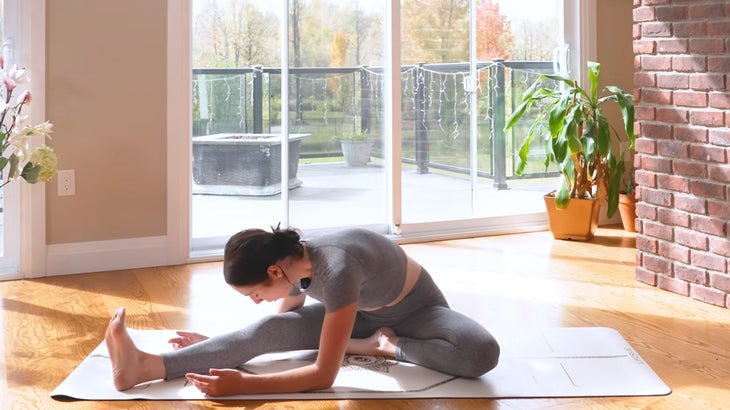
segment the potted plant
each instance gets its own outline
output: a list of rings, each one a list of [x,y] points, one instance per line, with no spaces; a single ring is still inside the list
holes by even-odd
[[[545,197],[551,231],[556,239],[588,240],[593,237],[597,224],[600,205],[606,204],[609,218],[616,212],[624,169],[623,155],[615,155],[612,137],[622,140],[618,130],[610,125],[603,111],[604,104],[615,103],[620,111],[624,126],[621,132],[629,142],[629,150],[634,148],[634,109],[633,96],[614,86],[606,86],[603,90],[603,95],[599,95],[600,63],[588,62],[588,88],[584,89],[575,80],[559,75],[542,75],[525,91],[519,104],[506,122],[505,130],[512,129],[533,105],[539,109],[519,150],[516,172],[520,176],[526,167],[531,144],[536,135],[545,135],[545,166],[555,165],[561,177],[558,189]],[[581,219],[570,212],[576,209],[584,210],[589,214]],[[555,88],[543,85],[550,79],[561,87]],[[576,226],[571,226],[573,221],[580,223]]]
[[[374,142],[367,131],[366,129],[365,131],[352,133],[339,138],[342,151],[346,162],[349,166],[358,167],[366,166],[369,162]]]

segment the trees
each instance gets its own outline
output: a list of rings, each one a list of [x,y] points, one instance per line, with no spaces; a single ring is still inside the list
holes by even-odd
[[[513,46],[513,36],[510,22],[506,16],[500,14],[499,4],[492,0],[482,0],[477,7],[477,58],[481,61],[486,61],[501,58],[507,60],[511,59],[510,53]]]

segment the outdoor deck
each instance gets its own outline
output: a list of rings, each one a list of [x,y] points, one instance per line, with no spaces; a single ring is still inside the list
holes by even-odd
[[[381,165],[373,163],[366,167],[349,167],[343,162],[324,163],[302,163],[299,167],[298,177],[303,181],[301,187],[289,191],[290,208],[290,224],[302,228],[377,224],[386,222],[385,187],[384,171]],[[434,170],[427,174],[418,174],[414,168],[404,168],[402,174],[404,223],[413,223],[458,220],[471,217],[470,185],[467,176]],[[192,238],[218,237],[230,235],[232,230],[255,226],[266,227],[277,224],[282,218],[281,194],[268,196],[192,195]],[[554,185],[554,179],[523,181],[516,180],[508,181],[511,189],[501,190],[494,188],[492,180],[482,179],[476,194],[478,207],[473,215],[477,217],[495,217],[544,212],[543,194],[550,191]]]

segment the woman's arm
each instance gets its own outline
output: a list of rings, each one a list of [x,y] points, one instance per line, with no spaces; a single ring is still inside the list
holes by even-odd
[[[334,312],[330,312],[325,315],[320,338],[319,350],[316,363],[299,368],[273,374],[253,375],[230,369],[211,369],[209,375],[187,374],[186,377],[199,389],[204,393],[211,396],[222,396],[242,394],[286,393],[316,390],[331,387],[339,371],[353,328],[357,312],[358,303],[354,302]]]

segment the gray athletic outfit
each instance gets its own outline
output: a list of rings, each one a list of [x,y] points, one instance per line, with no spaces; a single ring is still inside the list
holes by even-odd
[[[317,349],[325,313],[337,310],[356,301],[362,309],[383,306],[391,302],[401,293],[406,277],[407,254],[394,242],[383,236],[364,229],[348,229],[333,233],[304,239],[313,270],[312,281],[304,293],[322,303],[309,304],[293,311],[269,316],[255,322],[243,329],[209,339],[179,350],[162,354],[166,370],[166,379],[174,379],[190,372],[207,374],[210,368],[234,368],[261,354],[294,350]],[[450,309],[443,295],[426,271],[422,269],[419,279],[410,293],[396,305],[375,310],[358,312],[352,334],[352,338],[367,338],[383,325],[392,328],[399,338],[396,350],[396,359],[417,364],[456,376],[477,377],[497,366],[500,349],[498,343],[489,332],[471,318]]]

